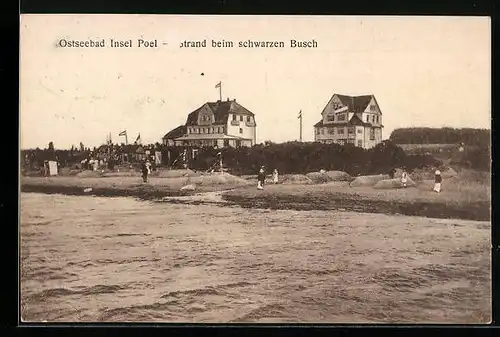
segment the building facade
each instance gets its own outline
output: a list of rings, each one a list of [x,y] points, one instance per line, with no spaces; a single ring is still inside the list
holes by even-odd
[[[329,101],[321,113],[322,119],[314,125],[315,141],[325,143],[334,143],[342,145],[349,144],[367,149],[371,148],[382,142],[382,132],[383,128],[382,119],[382,113],[374,95],[350,96],[334,94]]]
[[[256,144],[256,123],[254,113],[245,108],[234,100],[229,100],[225,101],[208,102],[192,112],[188,115],[186,123],[172,130],[163,137],[163,144],[177,146],[191,146],[198,147],[202,146],[225,147],[229,147],[252,146]]]

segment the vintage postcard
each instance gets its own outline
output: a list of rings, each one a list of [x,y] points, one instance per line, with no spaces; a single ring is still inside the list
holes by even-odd
[[[487,17],[85,15],[22,15],[20,22],[20,307],[21,322],[288,323],[433,323],[456,324],[491,322],[491,20]]]

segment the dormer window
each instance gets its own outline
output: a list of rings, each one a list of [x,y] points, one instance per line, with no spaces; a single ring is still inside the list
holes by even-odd
[[[251,123],[249,122],[251,122],[251,117],[249,116],[247,116],[247,122]]]
[[[237,117],[234,113],[233,115],[232,118],[233,116],[232,120],[235,121],[237,120]]]
[[[339,120],[337,121],[345,121],[346,117],[345,114],[339,114],[337,119]]]

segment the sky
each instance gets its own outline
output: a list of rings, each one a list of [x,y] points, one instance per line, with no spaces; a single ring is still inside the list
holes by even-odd
[[[168,131],[186,122],[187,115],[208,101],[219,100],[219,90],[214,87],[221,80],[223,100],[234,99],[255,114],[258,143],[266,141],[281,142],[299,139],[299,110],[303,111],[303,141],[314,140],[313,125],[321,119],[321,112],[333,94],[356,95],[374,94],[381,108],[384,127],[383,138],[387,139],[396,127],[458,127],[491,128],[491,39],[490,18],[481,17],[295,16],[181,16],[159,15],[22,15],[20,26],[20,136],[21,148],[47,147],[51,140],[57,148],[68,148],[81,142],[89,147],[103,144],[110,132],[114,142],[123,142],[124,138],[117,135],[127,129],[129,143],[133,142],[140,132],[142,143],[159,142]],[[57,44],[61,40],[105,40],[106,48],[63,48]],[[286,48],[237,48],[238,41],[283,41]],[[317,48],[290,48],[291,39],[317,42]],[[198,41],[207,39],[207,48],[179,48],[182,41]],[[108,41],[132,39],[133,48],[111,48]],[[135,45],[140,38],[158,41],[158,48],[139,48]],[[211,40],[234,41],[234,48],[211,48]]]

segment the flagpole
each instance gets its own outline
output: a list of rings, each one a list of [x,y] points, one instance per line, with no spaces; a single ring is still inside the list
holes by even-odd
[[[302,112],[301,110],[299,114],[300,126],[300,142],[302,142]]]
[[[220,100],[222,103],[222,94],[221,89],[222,91],[222,85],[220,81],[219,85],[220,84],[219,86]]]
[[[128,137],[126,131],[125,134],[125,144],[128,145]]]

